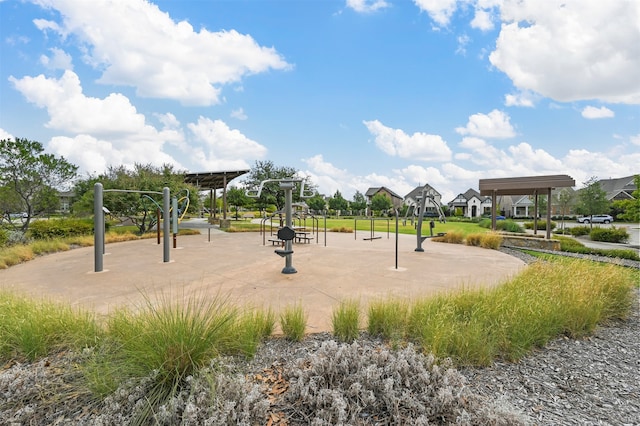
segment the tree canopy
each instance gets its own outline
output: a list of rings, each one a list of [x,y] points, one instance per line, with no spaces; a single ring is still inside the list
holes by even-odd
[[[584,182],[585,186],[586,187],[578,192],[579,200],[577,211],[586,216],[591,216],[595,214],[602,214],[607,212],[610,204],[606,197],[606,193],[602,188],[596,177],[592,177],[586,182]]]
[[[358,191],[356,191],[351,202],[351,209],[359,214],[363,214],[362,212],[366,209],[367,203],[366,197],[361,193]]]
[[[348,209],[348,202],[342,195],[338,189],[332,198],[328,200],[329,208],[333,210],[337,213],[341,211],[344,211]]]
[[[93,212],[93,186],[95,182],[101,182],[105,190],[114,189],[156,192],[162,192],[164,187],[168,187],[172,196],[183,198],[187,195],[186,188],[189,192],[189,203],[191,211],[196,211],[199,202],[197,188],[184,182],[184,173],[175,171],[171,165],[166,165],[158,167],[152,165],[135,164],[133,169],[128,169],[123,166],[111,167],[103,174],[78,183],[75,191],[84,191],[82,197],[73,206],[74,212]],[[137,227],[139,233],[144,233],[154,228],[158,222],[157,207],[163,205],[162,195],[151,193],[133,193],[111,192],[105,191],[104,196],[104,206],[110,211],[111,217],[121,221],[129,221]],[[179,208],[186,205],[186,199],[180,203]]]
[[[70,186],[77,173],[78,167],[70,163],[62,157],[58,157],[45,153],[43,145],[39,142],[21,138],[0,140],[0,189],[2,193],[2,202],[0,206],[2,210],[2,218],[13,224],[10,215],[14,213],[24,213],[25,217],[21,224],[22,231],[26,231],[33,216],[40,211],[49,211],[57,208],[59,201],[56,191],[66,186]]]
[[[300,179],[298,170],[292,167],[281,166],[277,166],[271,161],[256,161],[244,181],[245,185],[248,189],[257,189],[263,181],[271,179]],[[261,210],[266,209],[268,205],[275,205],[278,210],[282,210],[285,205],[285,198],[284,191],[280,189],[278,182],[270,182],[264,185],[261,195],[256,201],[256,206]],[[307,189],[314,190],[314,186],[310,183],[309,179],[305,177],[303,181]],[[299,190],[292,193],[294,202],[300,201]]]
[[[384,194],[378,193],[372,197],[371,202],[371,209],[375,212],[380,212],[388,210],[393,206],[392,202],[390,198]]]

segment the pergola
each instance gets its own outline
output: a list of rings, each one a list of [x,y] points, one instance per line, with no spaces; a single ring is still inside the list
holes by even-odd
[[[538,206],[538,195],[542,194],[547,195],[546,238],[550,240],[551,234],[551,191],[556,188],[571,187],[575,186],[575,180],[567,175],[548,175],[544,176],[518,177],[509,178],[480,179],[479,184],[480,194],[486,196],[492,196],[491,217],[492,215],[492,229],[496,230],[496,212],[497,196],[508,195],[530,195],[534,196],[534,211],[537,212]],[[537,233],[537,213],[534,216],[534,233]]]
[[[226,189],[228,182],[236,178],[249,172],[249,170],[237,170],[235,171],[203,172],[185,174],[185,183],[193,184],[201,190],[209,190],[210,192],[211,203],[210,210],[210,217],[215,217],[216,189],[223,189],[223,219],[226,219],[227,206],[226,193]]]

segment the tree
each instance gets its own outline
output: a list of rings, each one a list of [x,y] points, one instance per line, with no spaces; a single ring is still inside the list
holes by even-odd
[[[631,195],[634,199],[620,200],[614,202],[614,207],[622,212],[618,216],[620,219],[636,223],[640,222],[640,175],[634,175],[634,181],[636,188]]]
[[[378,193],[372,197],[371,202],[371,209],[375,212],[380,212],[388,210],[393,206],[392,202],[390,198],[384,194]]]
[[[565,216],[569,210],[570,206],[573,204],[574,196],[574,192],[569,188],[564,188],[558,192],[555,197],[556,204],[560,209],[562,219],[561,220],[561,229],[564,229],[564,220]]]
[[[256,161],[245,180],[245,187],[257,190],[262,182],[269,179],[274,179],[297,178],[298,170],[291,167],[283,167],[277,166],[271,161]],[[284,191],[280,190],[278,182],[271,182],[264,185],[261,195],[256,201],[256,204],[260,210],[266,209],[267,205],[274,204],[278,210],[283,210],[285,203]],[[294,192],[293,197],[293,201],[299,201],[299,195]]]
[[[348,209],[348,203],[346,199],[344,199],[339,190],[337,190],[333,197],[330,198],[328,202],[329,206],[329,208],[333,210],[337,213],[338,215],[339,211],[343,211]]]
[[[142,191],[146,193],[128,192],[114,192],[104,191],[104,206],[110,211],[111,217],[122,222],[129,221],[137,227],[140,234],[147,232],[154,228],[159,221],[156,212],[158,206],[163,207],[162,195],[153,192],[162,193],[164,187],[168,187],[172,197],[177,196],[181,198],[186,195],[185,189],[189,190],[189,202],[191,211],[196,211],[199,203],[197,188],[184,183],[184,173],[175,171],[171,165],[158,166],[135,164],[132,171],[123,166],[111,167],[103,174],[96,177],[90,177],[89,181],[102,183],[105,190],[113,189]],[[93,184],[89,186],[85,183],[76,184],[76,189],[80,188],[85,191],[81,198],[73,207],[74,211],[93,211]]]
[[[596,177],[592,177],[586,182],[584,182],[585,187],[579,193],[579,202],[577,211],[585,216],[591,216],[595,214],[601,214],[607,212],[610,204],[606,197],[606,192],[601,187]],[[592,220],[590,220],[591,225],[592,227]]]
[[[238,220],[238,214],[239,208],[244,207],[251,204],[251,199],[247,196],[245,191],[242,189],[234,187],[230,187],[227,191],[226,195],[227,203],[235,208],[235,219]]]
[[[322,213],[326,208],[326,203],[323,195],[316,193],[314,196],[306,200],[306,202],[309,208],[313,211],[317,213]]]
[[[358,213],[355,213],[361,215],[362,215],[365,210],[367,205],[367,201],[365,196],[361,193],[358,191],[356,191],[351,202],[351,209]]]
[[[10,219],[10,213],[25,212],[26,216],[22,222],[21,227],[23,232],[28,229],[30,221],[39,209],[54,209],[56,200],[52,201],[52,194],[57,194],[57,190],[69,184],[76,176],[78,167],[70,163],[62,157],[44,153],[44,146],[39,142],[20,138],[0,140],[0,187],[10,195],[9,200],[12,204],[10,208],[14,209],[20,207],[19,211],[11,211],[3,210],[2,214],[4,218]]]

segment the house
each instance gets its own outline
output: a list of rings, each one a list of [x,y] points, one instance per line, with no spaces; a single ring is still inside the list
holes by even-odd
[[[491,213],[491,197],[483,196],[477,191],[473,189],[469,189],[464,193],[458,194],[452,201],[448,203],[449,209],[452,211],[456,211],[456,209],[460,209],[462,216],[472,218],[480,217]]]
[[[420,198],[424,190],[424,192],[427,199],[425,202],[425,212],[429,212],[435,214],[440,215],[441,205],[441,194],[431,186],[428,183],[423,186],[419,186],[412,190],[412,191],[405,195],[404,200],[404,204],[409,207],[419,205]]]
[[[71,209],[71,205],[74,197],[75,197],[75,191],[59,191],[58,196],[60,203],[59,212],[65,214],[69,213]]]
[[[394,208],[400,208],[403,204],[404,201],[402,197],[397,194],[389,189],[383,186],[384,187],[371,187],[366,191],[365,196],[367,200],[367,204],[370,204],[372,199],[375,195],[382,194],[391,199],[393,209]],[[370,214],[370,210],[366,213]],[[366,209],[369,210],[369,208]]]
[[[599,181],[601,189],[605,191],[607,195],[606,196],[609,201],[625,200],[634,198],[632,194],[637,188],[634,179],[634,175],[615,179],[604,179]]]

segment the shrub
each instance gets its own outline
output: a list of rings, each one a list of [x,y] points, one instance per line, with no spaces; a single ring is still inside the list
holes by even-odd
[[[359,334],[360,316],[360,306],[358,301],[352,300],[342,302],[333,312],[332,317],[332,322],[333,334],[340,340],[344,342],[351,342],[357,338]]]
[[[349,227],[345,227],[343,226],[341,227],[335,227],[330,229],[330,232],[347,233],[353,233],[353,229]]]
[[[590,233],[591,229],[589,226],[578,226],[570,228],[570,232],[572,236],[576,237],[580,236],[587,235]]]
[[[72,236],[89,235],[93,233],[93,221],[89,219],[75,219],[68,218],[62,219],[41,220],[35,221],[30,224],[29,231],[30,236],[34,239],[42,239],[63,238]]]
[[[537,223],[537,230],[546,230],[546,224],[547,226],[546,220],[539,220]],[[523,224],[526,229],[533,229],[534,222],[527,222]],[[555,229],[557,225],[554,221],[550,221],[550,226],[551,230]]]
[[[306,325],[306,317],[302,305],[295,305],[297,306],[288,307],[280,316],[280,321],[281,329],[286,338],[293,341],[300,341],[304,336]]]
[[[9,238],[9,232],[4,229],[0,228],[0,247],[7,245]]]
[[[496,230],[508,232],[519,233],[525,233],[522,227],[519,223],[514,221],[510,219],[500,220],[496,222]],[[489,229],[491,228],[491,219],[484,218],[477,224],[481,227]]]
[[[616,243],[623,243],[629,240],[629,235],[625,228],[616,228],[613,226],[609,228],[593,228],[590,233],[590,239],[594,241],[598,241]]]
[[[524,424],[524,417],[509,406],[494,404],[487,405],[465,386],[466,380],[447,360],[440,365],[432,355],[423,355],[410,346],[398,351],[381,348],[362,346],[356,342],[349,345],[331,341],[323,343],[316,352],[298,360],[291,370],[288,378],[290,385],[288,392],[282,394],[286,401],[298,408],[290,414],[291,424],[396,424],[400,419],[402,424],[480,424],[511,425]]]

